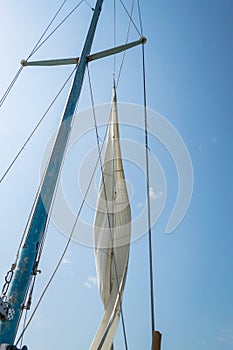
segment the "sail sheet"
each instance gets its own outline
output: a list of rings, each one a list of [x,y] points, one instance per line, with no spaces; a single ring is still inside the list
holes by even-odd
[[[94,225],[94,239],[95,259],[99,291],[101,296],[104,308],[104,314],[92,344],[90,350],[98,350],[96,349],[108,350],[113,349],[113,341],[117,328],[120,316],[121,308],[121,303],[127,271],[131,231],[131,213],[124,172],[121,154],[117,111],[116,92],[114,87],[113,95],[113,99],[111,115],[108,127],[108,133],[107,142],[102,170],[102,177],[98,196],[96,213]]]

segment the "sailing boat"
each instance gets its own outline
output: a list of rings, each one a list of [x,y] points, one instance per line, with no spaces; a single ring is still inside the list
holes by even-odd
[[[15,264],[13,264],[9,274],[10,279],[7,278],[0,304],[0,314],[1,318],[0,325],[0,342],[1,350],[17,349],[18,340],[14,346],[23,309],[29,307],[31,295],[29,287],[39,272],[38,266],[53,202],[54,195],[66,151],[75,112],[80,95],[83,81],[88,62],[125,51],[135,46],[146,43],[144,37],[131,43],[127,43],[104,51],[91,54],[91,49],[95,31],[101,11],[103,0],[97,0],[90,25],[80,58],[31,62],[27,60],[22,61],[22,66],[37,65],[57,65],[76,64],[77,66],[73,82],[53,148],[51,156],[44,175],[26,228],[24,237]],[[114,86],[112,117],[110,121],[105,161],[101,167],[102,179],[95,222],[95,236],[94,240],[96,264],[100,291],[105,310],[104,315],[90,349],[111,349],[119,319],[122,314],[122,298],[126,277],[130,238],[130,210],[121,157],[117,115],[116,90]],[[159,333],[154,333],[155,337],[159,339]],[[152,347],[156,346],[154,341]],[[25,345],[22,350],[26,349]]]

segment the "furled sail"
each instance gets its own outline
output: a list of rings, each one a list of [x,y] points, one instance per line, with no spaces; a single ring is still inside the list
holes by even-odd
[[[104,308],[104,314],[90,349],[95,350],[99,349],[106,350],[113,349],[113,341],[117,328],[120,316],[122,295],[123,293],[127,270],[131,231],[131,213],[121,155],[119,134],[117,106],[116,99],[116,92],[114,87],[112,109],[109,125],[106,149],[102,170],[102,175],[97,204],[97,208],[94,225],[94,238],[95,258],[99,290],[102,300]]]

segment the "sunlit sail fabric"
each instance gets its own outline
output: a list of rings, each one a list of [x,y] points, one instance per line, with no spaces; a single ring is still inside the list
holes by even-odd
[[[97,204],[97,208],[94,226],[94,237],[95,257],[98,285],[104,308],[104,314],[90,349],[95,350],[99,349],[106,350],[113,349],[113,341],[117,328],[120,316],[121,306],[120,307],[126,277],[128,261],[131,230],[131,214],[121,155],[117,112],[116,93],[114,88],[112,110],[109,125],[106,149],[103,165],[103,170]]]

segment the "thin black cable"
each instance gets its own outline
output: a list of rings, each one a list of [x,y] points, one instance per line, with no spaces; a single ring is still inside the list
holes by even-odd
[[[152,334],[155,329],[155,325],[154,296],[154,291],[153,268],[153,260],[152,243],[151,220],[150,194],[150,187],[149,164],[149,157],[148,134],[148,127],[147,116],[146,83],[145,62],[145,58],[144,45],[142,45],[142,57],[143,79],[143,86],[144,108],[144,115],[145,131],[146,163],[146,179],[147,201],[147,206],[148,210],[147,211],[148,215],[147,220],[148,218],[148,240],[149,258],[150,280],[150,288],[151,310],[151,320]]]
[[[44,244],[48,226],[50,222],[50,218],[49,214],[52,210],[54,203],[55,199],[55,195],[52,200],[52,204],[50,210],[48,214],[48,219],[45,226],[44,232],[40,241],[38,245],[37,250],[36,256],[34,262],[32,279],[30,283],[31,287],[29,287],[26,293],[27,296],[29,292],[29,294],[27,304],[25,307],[28,311],[29,309],[31,304],[32,296],[33,291],[35,282],[35,278],[38,272],[39,272],[38,267],[42,253],[42,251]],[[24,238],[28,235],[28,228],[31,221],[31,217],[35,208],[38,197],[43,180],[46,171],[45,171],[40,183],[40,185],[35,198],[31,211],[26,227],[17,252],[15,264],[17,264],[17,261],[19,257],[19,252],[21,247],[23,243],[28,238]],[[27,327],[24,322],[23,331],[21,334],[21,340]],[[63,88],[73,73],[73,71],[65,83],[62,88]],[[54,192],[56,196],[56,194],[58,186],[57,182],[56,187]],[[27,323],[29,324],[31,320],[32,319]],[[58,92],[60,93],[62,89]],[[20,338],[17,340],[20,341]],[[74,71],[77,67],[75,67]],[[47,167],[49,163],[50,162],[48,162]]]
[[[43,41],[39,44],[33,52],[33,56],[34,54],[34,53],[38,51],[38,50],[57,30],[73,13],[84,1],[85,0],[81,0],[68,14],[55,28]]]
[[[37,42],[29,55],[26,60],[26,61],[38,50],[40,43],[47,32],[58,15],[62,8],[65,4],[67,1],[68,0],[64,0],[63,3],[62,3],[53,17],[44,31]]]
[[[21,66],[15,75],[8,87],[3,95],[0,100],[0,107],[1,107],[9,94],[9,93],[17,80],[20,74],[23,69],[23,67]]]
[[[151,314],[152,332],[155,328],[155,324],[154,305],[154,297],[153,276],[153,264],[152,243],[152,239],[151,224],[150,211],[151,213],[150,204],[150,198],[149,191],[150,187],[149,182],[149,154],[148,139],[147,122],[146,101],[144,100],[145,126],[145,135],[146,155],[146,164],[147,184],[147,192],[148,212],[148,233],[149,253],[150,273],[150,283],[151,303]],[[143,67],[144,65],[144,46],[142,47],[143,53]],[[143,69],[143,76],[144,74],[144,67]]]
[[[27,60],[37,51],[37,47],[45,35],[55,19],[67,0],[65,0],[60,7],[42,34],[40,38],[32,50],[27,59]],[[23,68],[23,66],[21,66],[17,72],[15,76],[12,80],[10,84],[2,97],[0,101],[0,107],[1,107],[8,95],[19,76]]]
[[[25,327],[27,318],[27,314],[28,310],[26,308],[25,313],[23,325],[23,329]],[[20,344],[20,348],[22,348],[23,338],[23,336],[22,336]]]
[[[53,208],[58,187],[60,179],[60,177],[61,171],[57,180],[55,188],[51,206],[48,213],[48,219],[45,226],[44,233],[40,241],[36,258],[35,259],[35,265],[38,265],[39,264],[43,249],[46,237],[48,225],[49,225],[51,216],[50,217],[50,213],[52,213]],[[39,193],[40,192],[40,188],[42,185],[47,172],[48,167],[50,162],[50,160],[48,160],[46,168],[44,172],[38,192]],[[52,156],[54,150],[55,144],[54,142],[53,148],[51,152],[50,157]],[[77,64],[71,74],[72,75],[77,68]],[[69,133],[68,139],[68,143],[71,135],[71,133]],[[78,102],[77,104],[74,113],[75,114],[76,113]],[[65,160],[63,157],[62,166],[63,166]],[[67,150],[67,145],[66,148]],[[36,204],[36,199],[35,202]]]
[[[132,3],[130,13],[130,17],[127,30],[125,43],[127,43],[129,38],[130,29],[131,25],[131,20],[134,7],[134,4],[135,0],[133,0]],[[123,67],[126,53],[126,51],[124,51],[123,54],[119,70],[118,75],[116,82],[116,89],[118,86],[119,82]]]
[[[138,10],[139,20],[140,26],[141,34],[143,37],[143,29],[142,18],[140,4],[140,0],[138,0]]]
[[[75,221],[73,225],[67,242],[59,259],[52,274],[40,296],[27,323],[18,338],[16,344],[17,345],[31,322],[43,298],[57,272],[66,253],[73,236],[74,232],[76,226],[81,213],[82,209],[84,205],[88,194],[96,172],[98,164],[99,164],[99,157],[98,155],[97,160],[95,166],[94,166],[92,174],[88,185],[81,204],[77,213]],[[107,133],[105,133],[104,140],[106,137]],[[103,145],[102,146],[100,152],[102,151]]]
[[[32,300],[32,296],[35,285],[35,281],[36,275],[33,275],[30,282],[29,292],[28,299],[24,305],[23,304],[22,309],[25,309],[25,315],[23,323],[23,327],[22,328],[24,329],[26,325],[27,320],[28,312],[30,309]],[[20,344],[20,348],[22,347],[23,339],[23,335],[21,338]]]
[[[52,212],[58,187],[60,175],[59,174],[58,182],[57,180],[56,184],[53,197],[51,206],[48,213],[48,219],[45,226],[43,235],[42,236],[37,249],[37,252],[34,263],[34,273],[37,274],[37,269],[41,258],[44,245],[46,237],[48,227],[50,222],[50,217],[51,219],[50,213]],[[29,233],[27,228],[29,225],[31,220],[30,219],[36,205],[42,184],[46,175],[47,169],[49,165],[50,161],[48,160],[43,176],[40,183],[36,197],[34,201],[30,216],[29,217],[27,225],[25,231],[25,235]],[[74,69],[68,78],[64,85],[67,83],[74,72],[77,68],[77,64]],[[52,149],[50,157],[52,155],[53,151]],[[74,113],[76,113],[77,105],[75,111]],[[69,139],[71,134],[70,132]],[[64,160],[63,158],[63,162],[64,164]]]
[[[89,3],[87,0],[84,0],[88,7],[89,6],[92,10],[93,12],[94,10],[94,9]]]
[[[17,252],[15,262],[14,264],[16,265],[19,257],[21,247],[24,242],[26,238],[25,238],[28,234],[28,230],[31,219],[32,216],[35,209],[36,203],[38,199],[42,183],[45,176],[45,172],[47,171],[44,171],[44,173],[41,179],[40,184],[36,193],[36,195],[29,215],[28,218],[24,231],[23,235],[20,242]],[[46,166],[46,170],[47,168],[49,163],[49,159]]]
[[[17,265],[18,260],[19,258],[20,250],[22,246],[26,239],[26,237],[28,234],[28,229],[30,222],[38,197],[39,194],[42,181],[43,181],[44,175],[42,176],[41,182],[36,194],[34,202],[31,209],[30,214],[28,218],[27,223],[25,228],[17,250],[16,257],[14,262],[12,265],[13,271]],[[38,264],[39,263],[42,251],[42,249],[45,239],[45,235],[43,235],[41,242],[40,247],[38,247],[38,251],[34,264]],[[55,96],[54,102],[66,84],[69,80],[71,76],[76,68],[75,66],[75,68],[71,74],[63,85],[56,97]],[[48,224],[49,224],[49,220],[48,220],[46,225],[45,232],[46,232]],[[39,127],[39,123],[42,122],[42,118],[38,124]],[[48,112],[49,108],[48,108],[46,112]],[[42,117],[43,118],[44,118],[46,114]],[[13,165],[12,163],[11,166]],[[8,171],[10,170],[9,168]],[[4,176],[5,177],[6,173]]]
[[[67,79],[60,89],[57,94],[48,107],[42,117],[36,125],[20,149],[10,164],[0,179],[0,183],[1,183],[9,172],[16,161],[28,143],[36,131],[39,126],[42,122],[49,111],[61,93],[70,79],[74,72],[76,68],[77,67],[75,67],[68,77]]]
[[[116,45],[116,0],[114,0],[113,9],[113,47],[117,46]],[[116,54],[114,54],[113,59],[113,79],[115,80],[116,63]]]
[[[87,196],[88,194],[96,172],[99,161],[99,157],[97,160],[94,168],[88,185],[83,197],[83,199],[76,216],[76,218],[73,225],[67,242],[57,263],[52,274],[47,283],[38,300],[27,323],[18,338],[15,345],[17,346],[20,340],[21,339],[32,320],[43,298],[45,294],[56,274],[61,264],[73,237],[74,231],[80,216],[81,212],[86,201]]]
[[[130,20],[132,23],[138,34],[141,35],[141,34],[136,25],[132,17],[132,14],[130,14],[123,2],[124,1],[120,0],[121,3],[128,16],[130,19]]]
[[[44,31],[29,55],[28,56],[26,60],[26,61],[34,55],[39,49],[54,33],[70,16],[82,3],[85,0],[81,0],[70,12],[55,28],[42,42],[42,40],[45,35],[49,29],[59,13],[64,5],[67,1],[68,0],[64,0],[63,2]],[[8,87],[3,95],[0,100],[0,107],[1,107],[6,99],[17,80],[24,67],[22,66],[21,66],[15,75]]]
[[[106,210],[109,229],[110,233],[110,237],[112,242],[112,252],[114,268],[116,275],[117,286],[118,290],[119,300],[120,310],[120,314],[122,322],[123,332],[124,337],[125,349],[128,350],[128,349],[125,324],[123,310],[122,305],[122,301],[120,289],[119,278],[116,264],[116,260],[114,250],[113,238],[111,221],[110,216],[108,205],[108,201],[107,197],[106,186],[104,178],[103,162],[102,161],[100,145],[99,140],[98,130],[96,116],[94,104],[94,100],[93,93],[90,76],[89,68],[87,65],[88,76],[90,91],[91,101],[93,114],[96,133],[96,137],[100,164],[103,184],[105,201],[106,205]]]

